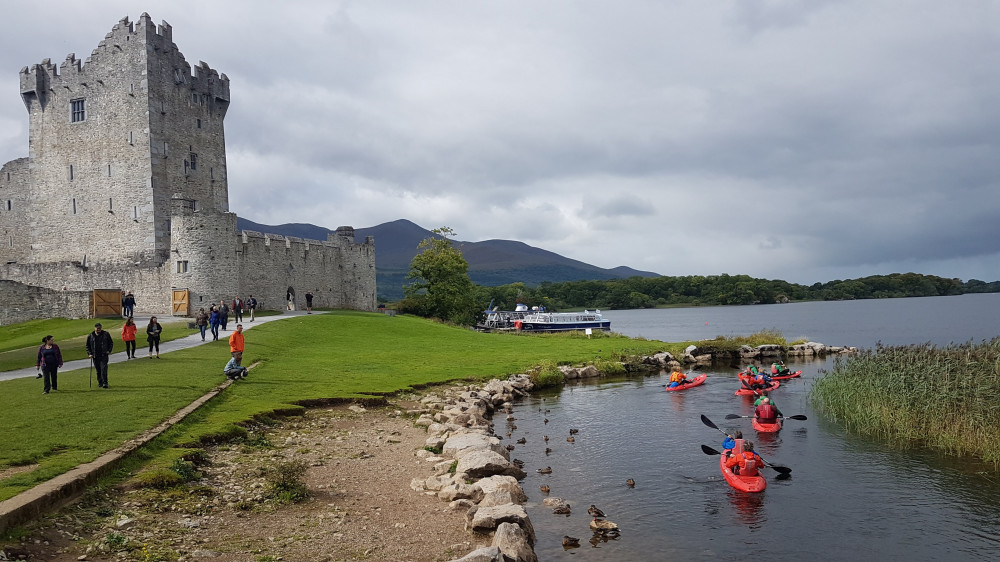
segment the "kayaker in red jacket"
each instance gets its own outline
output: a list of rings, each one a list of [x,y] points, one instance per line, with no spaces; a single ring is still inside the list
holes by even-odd
[[[760,423],[769,424],[776,423],[779,413],[776,407],[770,403],[770,398],[765,397],[761,399],[761,403],[755,409],[754,415]]]
[[[733,472],[742,476],[754,476],[758,475],[758,467],[763,466],[763,462],[760,456],[753,451],[753,443],[749,441],[744,441],[743,446],[743,452],[740,454],[735,454],[726,461],[726,467],[734,471]]]

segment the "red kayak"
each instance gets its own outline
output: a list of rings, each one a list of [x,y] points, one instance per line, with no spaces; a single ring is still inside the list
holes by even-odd
[[[720,468],[724,477],[729,485],[735,489],[740,491],[752,493],[761,492],[766,488],[766,479],[762,476],[758,475],[754,476],[743,476],[733,473],[731,469],[727,468],[725,464],[727,459],[726,453],[731,450],[725,450],[720,457]]]
[[[769,392],[778,388],[781,384],[777,381],[773,381],[770,385],[764,388],[755,390],[748,388],[745,386],[742,387],[735,392],[735,396],[754,396],[763,392]]]
[[[780,419],[774,423],[763,423],[759,421],[755,416],[752,420],[752,427],[759,432],[764,433],[775,433],[779,431],[782,427],[782,423]]]
[[[672,388],[668,386],[664,389],[667,391],[679,391],[683,390],[703,384],[707,378],[707,374],[701,374],[696,377],[692,380],[685,384],[682,384]]]
[[[801,370],[797,371],[791,372],[781,375],[772,375],[769,377],[773,380],[786,380],[794,378],[801,376],[802,372]]]

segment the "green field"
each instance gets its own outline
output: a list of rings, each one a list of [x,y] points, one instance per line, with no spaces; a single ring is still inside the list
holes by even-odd
[[[345,311],[296,317],[259,325],[246,332],[245,364],[258,363],[247,380],[238,382],[156,441],[158,450],[241,436],[245,430],[239,425],[259,416],[300,411],[302,401],[336,398],[360,398],[385,395],[421,385],[461,379],[482,380],[523,372],[533,366],[549,363],[584,364],[667,350],[677,352],[687,344],[669,344],[600,333],[591,338],[578,334],[486,334],[413,317]],[[219,340],[190,349],[171,352],[158,361],[139,359],[109,366],[110,389],[89,388],[87,369],[59,373],[59,391],[43,396],[41,382],[31,378],[0,382],[0,409],[4,428],[0,435],[0,470],[29,465],[32,470],[0,480],[0,501],[94,458],[155,425],[223,381],[222,368],[229,358],[227,342]],[[56,320],[29,328],[19,324],[21,341],[35,348],[43,335],[63,329]],[[63,320],[67,333],[79,333],[82,327]],[[15,345],[4,340],[9,352]]]

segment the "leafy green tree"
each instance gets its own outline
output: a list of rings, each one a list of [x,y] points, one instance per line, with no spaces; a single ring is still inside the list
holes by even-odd
[[[442,227],[431,231],[437,235],[421,241],[417,248],[424,250],[412,259],[407,279],[414,282],[404,287],[405,298],[400,307],[402,311],[414,313],[426,317],[433,317],[459,324],[470,325],[475,323],[481,310],[486,305],[477,303],[479,290],[472,283],[468,275],[468,263],[459,249],[454,246],[450,238],[456,235],[450,227]]]

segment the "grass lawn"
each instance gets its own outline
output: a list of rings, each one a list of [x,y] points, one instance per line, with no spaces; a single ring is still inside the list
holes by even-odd
[[[95,322],[102,322],[102,328],[112,335],[116,351],[124,350],[124,344],[121,339],[121,330],[125,319],[115,318],[107,319],[54,319],[38,320],[0,327],[0,371],[8,371],[35,366],[38,349],[44,336],[53,334],[55,343],[59,346],[64,362],[87,358],[86,347],[86,338],[93,331]],[[187,336],[197,331],[187,329],[188,319],[157,318],[163,328],[161,343]],[[138,324],[137,335],[137,348],[147,346],[145,329],[146,323]]]
[[[484,380],[521,372],[544,362],[583,363],[667,350],[676,353],[685,346],[598,333],[592,339],[580,334],[486,334],[411,317],[337,310],[329,314],[295,317],[258,326],[246,332],[245,364],[259,363],[247,380],[236,383],[158,440],[160,447],[184,446],[243,433],[240,423],[261,415],[298,410],[296,402],[310,399],[367,397],[395,392],[419,385],[462,379]],[[111,365],[109,372],[110,389],[88,388],[88,370],[59,373],[59,391],[43,396],[40,380],[22,379],[0,382],[0,472],[9,467],[38,464],[36,469],[0,480],[0,501],[94,458],[162,421],[222,381],[222,368],[229,358],[227,342],[220,341],[165,354],[160,361],[137,360]]]

